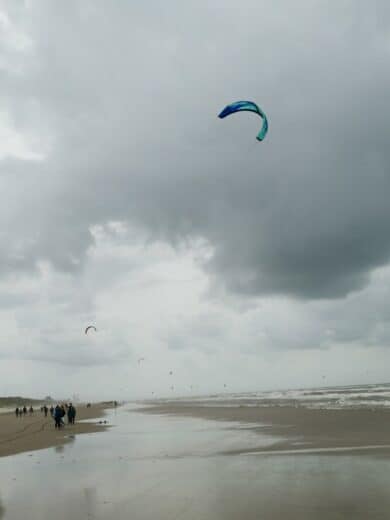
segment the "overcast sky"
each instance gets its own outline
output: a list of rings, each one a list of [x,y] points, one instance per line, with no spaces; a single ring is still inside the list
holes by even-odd
[[[79,395],[83,398],[136,398],[157,395],[217,392],[222,390],[237,391],[385,381],[390,378],[390,131],[390,7],[387,1],[319,1],[181,0],[140,2],[0,0],[0,378],[0,395]],[[262,121],[248,112],[220,120],[216,116],[227,103],[242,99],[255,100],[268,115],[270,128],[264,143],[255,139]],[[87,324],[96,324],[97,333],[83,334]]]

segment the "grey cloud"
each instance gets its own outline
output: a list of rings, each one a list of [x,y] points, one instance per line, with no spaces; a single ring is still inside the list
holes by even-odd
[[[116,218],[140,227],[152,240],[161,239],[174,243],[203,236],[215,251],[212,259],[205,266],[212,277],[232,291],[246,295],[289,294],[299,298],[340,298],[365,286],[372,268],[388,263],[390,253],[389,220],[389,149],[386,136],[390,112],[387,101],[390,82],[387,35],[390,18],[386,3],[378,2],[376,12],[361,2],[343,2],[342,6],[302,1],[292,16],[287,16],[287,1],[272,6],[248,2],[246,9],[228,3],[225,9],[216,9],[205,2],[184,8],[178,1],[155,9],[119,3],[109,9],[102,3],[67,3],[67,8],[47,2],[12,9],[16,21],[33,40],[31,54],[25,53],[23,75],[2,71],[1,98],[6,101],[19,131],[35,132],[50,141],[50,152],[45,162],[19,162],[13,175],[8,174],[2,181],[13,198],[8,215],[14,226],[2,244],[2,271],[33,265],[46,258],[58,269],[71,272],[81,269],[88,248],[95,242],[89,228]],[[270,116],[270,135],[262,145],[254,141],[258,121],[241,115],[221,122],[215,116],[228,101],[243,97],[255,98]],[[21,259],[13,262],[7,244],[16,235],[21,239]]]
[[[215,353],[226,336],[226,322],[225,324],[226,315],[216,311],[210,310],[192,316],[190,319],[181,317],[179,323],[163,339],[166,343],[169,349],[178,351],[192,349],[209,353]]]

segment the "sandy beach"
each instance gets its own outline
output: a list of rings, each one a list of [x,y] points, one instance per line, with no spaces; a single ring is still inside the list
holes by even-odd
[[[107,427],[107,426],[92,422],[85,423],[79,421],[89,419],[98,419],[104,416],[104,410],[109,406],[106,404],[95,404],[88,408],[85,404],[77,406],[77,422],[73,425],[66,424],[61,430],[54,429],[54,422],[49,413],[46,419],[41,411],[36,410],[33,415],[26,414],[26,416],[21,418],[16,418],[14,413],[6,413],[0,414],[0,457],[7,456],[28,451],[39,450],[54,446],[62,445],[70,441],[72,435],[98,432]]]
[[[263,434],[274,436],[276,441],[268,447],[251,448],[247,451],[265,451],[321,449],[326,450],[341,448],[353,448],[355,452],[365,448],[390,449],[390,409],[313,409],[301,407],[270,406],[266,407],[254,407],[237,406],[232,403],[225,402],[223,406],[214,405],[209,406],[189,401],[172,401],[167,403],[150,405],[142,410],[146,413],[194,417],[217,421],[228,421],[253,425],[253,430]],[[241,449],[240,453],[246,451]]]
[[[174,519],[187,520],[311,520],[388,520],[390,507],[389,487],[390,457],[369,449],[363,457],[347,450],[330,452],[312,451],[279,451],[274,447],[281,441],[274,432],[258,424],[259,411],[239,410],[241,420],[229,410],[207,410],[207,419],[187,404],[181,403],[181,413],[175,403],[160,404],[146,414],[140,406],[130,404],[106,412],[110,427],[104,434],[77,435],[68,443],[47,449],[0,458],[0,519],[7,520],[29,518],[33,520],[104,519],[170,520]],[[290,419],[294,425],[293,410],[269,411],[261,417],[279,421],[279,434]],[[291,439],[304,428],[309,428],[309,418],[315,416],[298,410],[293,435],[285,435],[284,439]],[[323,437],[332,442],[332,431],[338,444],[341,440],[339,428],[329,423]],[[381,420],[379,412],[374,421],[376,425],[385,424],[387,412]],[[312,426],[312,438],[317,437],[317,426]],[[308,445],[308,439],[302,437],[300,441]],[[317,416],[326,417],[320,409]]]

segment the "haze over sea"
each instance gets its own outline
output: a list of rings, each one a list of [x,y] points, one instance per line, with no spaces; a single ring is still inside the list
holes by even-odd
[[[272,391],[267,391],[242,393],[231,393],[217,394],[200,397],[184,397],[186,401],[190,400],[206,406],[252,406],[256,407],[275,406],[291,406],[324,409],[367,409],[390,408],[390,383],[338,386]]]

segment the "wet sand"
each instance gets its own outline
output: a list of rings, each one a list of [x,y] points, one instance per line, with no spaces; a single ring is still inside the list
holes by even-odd
[[[262,455],[228,453],[233,448],[250,448],[261,445],[268,446],[269,438],[256,429],[258,424],[249,423],[249,428],[235,421],[203,419],[183,416],[140,412],[134,404],[106,412],[109,423],[115,426],[102,435],[81,435],[66,445],[0,459],[0,520],[17,520],[28,518],[32,520],[105,519],[125,520],[132,518],[139,520],[313,520],[388,520],[390,508],[390,458],[370,455],[362,457],[346,452],[334,454],[303,453],[281,454],[275,451]]]
[[[80,423],[79,420],[92,419],[97,419],[104,416],[104,410],[109,407],[105,404],[96,404],[89,408],[84,405],[77,406],[77,413],[76,422],[73,426],[67,424],[60,430],[55,429],[54,422],[49,413],[46,418],[39,410],[32,415],[27,414],[25,417],[17,418],[14,413],[8,413],[0,414],[0,457],[7,456],[28,451],[39,450],[51,447],[65,444],[71,440],[70,435],[98,432],[103,430],[108,427],[95,423]],[[67,423],[66,416],[63,421]]]
[[[386,409],[369,410],[365,409],[350,409],[338,410],[314,409],[276,406],[266,407],[256,407],[218,406],[206,406],[190,401],[172,402],[151,405],[141,410],[147,413],[156,414],[193,417],[218,421],[225,421],[250,424],[260,433],[275,436],[275,442],[269,446],[240,450],[236,453],[254,452],[259,451],[263,452],[301,450],[325,450],[330,451],[339,448],[349,448],[355,452],[376,449],[390,452],[390,410]]]

